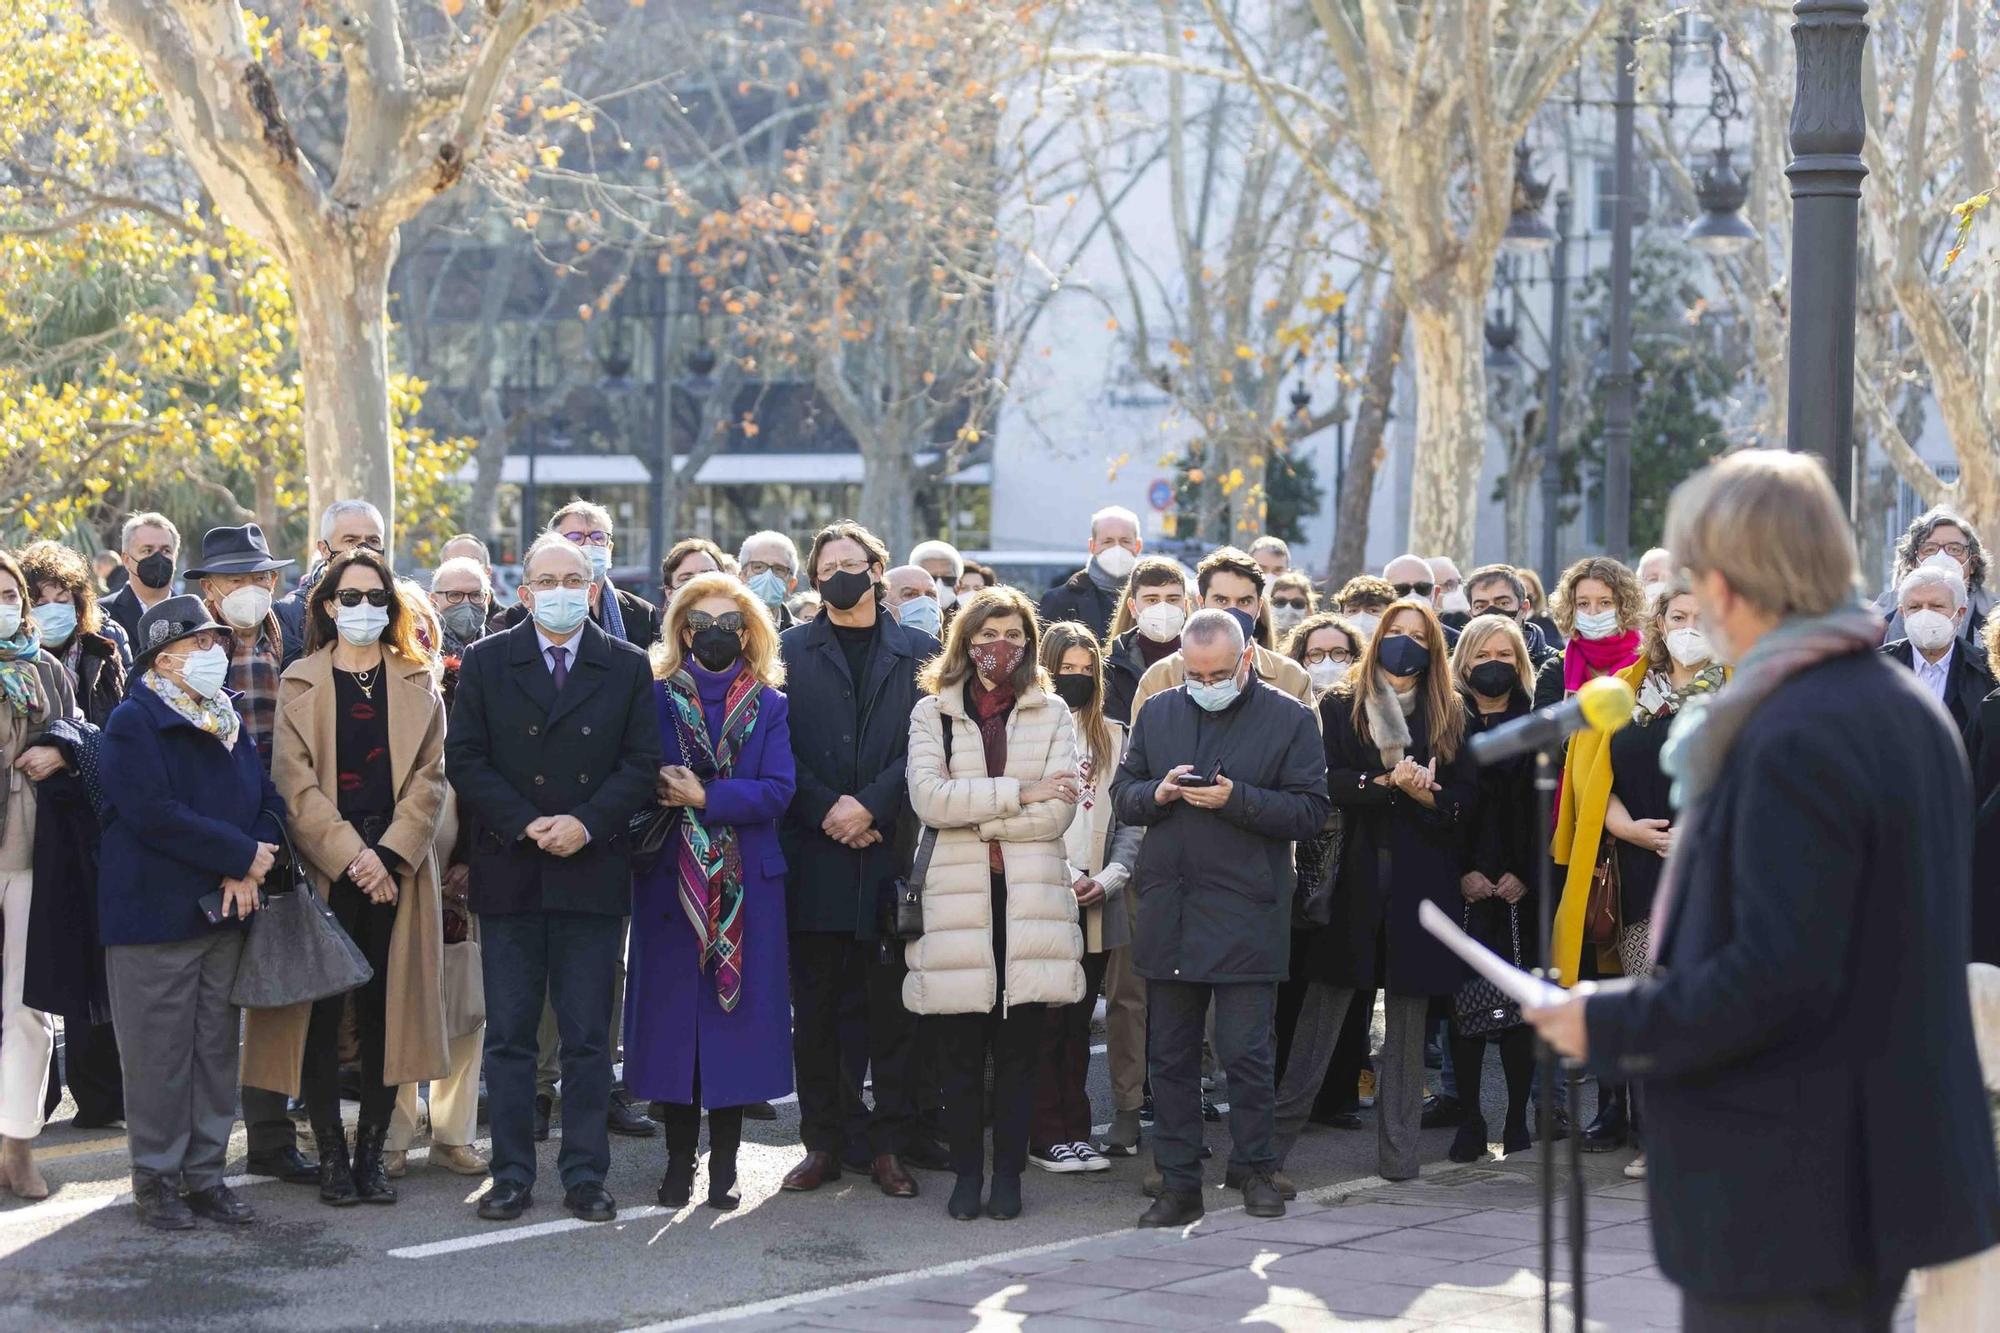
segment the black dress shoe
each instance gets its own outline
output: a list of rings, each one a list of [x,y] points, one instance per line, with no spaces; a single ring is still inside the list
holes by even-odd
[[[741,1109],[746,1120],[767,1121],[775,1121],[778,1117],[776,1109],[770,1101],[758,1101],[745,1104]]]
[[[983,1176],[977,1173],[958,1175],[948,1203],[948,1213],[954,1220],[967,1221],[977,1220],[982,1212]]]
[[[1021,1178],[1019,1174],[997,1174],[993,1177],[986,1208],[987,1217],[997,1220],[1013,1220],[1018,1218],[1022,1211]]]
[[[1342,1111],[1310,1116],[1310,1123],[1344,1131],[1357,1131],[1364,1128],[1364,1124],[1358,1112],[1352,1111]]]
[[[228,1225],[237,1226],[250,1224],[256,1220],[255,1210],[236,1197],[226,1184],[218,1184],[208,1189],[190,1192],[185,1196],[188,1209],[198,1217]]]
[[[536,1142],[544,1142],[549,1140],[553,1107],[552,1099],[545,1095],[537,1095],[534,1102],[533,1137]]]
[[[477,1214],[482,1220],[497,1221],[512,1221],[518,1219],[524,1210],[532,1206],[531,1186],[515,1182],[497,1181],[478,1205]]]
[[[949,1151],[944,1144],[935,1139],[919,1135],[913,1137],[899,1155],[901,1161],[907,1166],[935,1172],[949,1171],[953,1168]],[[856,1169],[865,1170],[871,1164],[862,1162]]]
[[[288,1183],[317,1186],[319,1182],[319,1164],[303,1156],[294,1144],[266,1154],[253,1154],[245,1162],[245,1173],[252,1175],[274,1177]]]
[[[1142,1228],[1171,1228],[1182,1227],[1200,1219],[1205,1211],[1200,1194],[1186,1195],[1164,1191],[1139,1220],[1137,1225]]]
[[[1421,1128],[1427,1130],[1439,1128],[1456,1127],[1466,1119],[1466,1108],[1460,1100],[1454,1097],[1447,1097],[1440,1094],[1425,1098],[1421,1121]]]
[[[603,1223],[615,1220],[617,1213],[615,1201],[601,1182],[587,1182],[567,1189],[564,1198],[564,1206],[576,1219],[588,1222]]]
[[[168,1231],[190,1230],[196,1226],[195,1216],[176,1186],[168,1184],[150,1172],[134,1172],[132,1179],[134,1208],[140,1220],[152,1228]]]
[[[1270,1173],[1253,1171],[1241,1186],[1245,1210],[1249,1216],[1268,1219],[1283,1217],[1286,1211],[1285,1203],[1280,1189]]]
[[[1601,1105],[1596,1117],[1584,1130],[1579,1146],[1583,1152],[1604,1153],[1618,1150],[1626,1145],[1630,1130],[1625,1089],[1621,1085],[1601,1092]]]
[[[607,1128],[611,1133],[629,1137],[654,1137],[659,1131],[658,1124],[634,1106],[625,1092],[621,1090],[612,1092],[607,1111]]]
[[[122,1127],[125,1123],[121,1115],[97,1115],[89,1116],[79,1113],[70,1120],[70,1128],[74,1130],[98,1130]]]

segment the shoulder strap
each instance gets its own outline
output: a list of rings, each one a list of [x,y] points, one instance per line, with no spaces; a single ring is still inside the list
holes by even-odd
[[[942,744],[945,763],[945,774],[949,779],[952,751],[954,726],[952,716],[943,713],[940,707],[939,715],[942,726],[941,733]]]

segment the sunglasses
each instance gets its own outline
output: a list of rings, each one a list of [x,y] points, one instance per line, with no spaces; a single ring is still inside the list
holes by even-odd
[[[1290,599],[1272,598],[1270,605],[1275,608],[1288,608],[1302,610],[1306,609],[1308,602],[1304,599]]]
[[[379,608],[386,607],[391,599],[388,590],[377,588],[368,590],[354,589],[342,589],[334,595],[342,607],[352,608],[360,606],[364,600],[371,606]]]
[[[1399,597],[1407,597],[1413,594],[1424,597],[1431,596],[1436,586],[1432,581],[1396,583],[1392,585]]]
[[[729,633],[741,633],[745,625],[744,617],[741,612],[728,612],[718,617],[696,610],[690,612],[687,619],[687,626],[692,632],[699,633],[712,628],[719,628]]]

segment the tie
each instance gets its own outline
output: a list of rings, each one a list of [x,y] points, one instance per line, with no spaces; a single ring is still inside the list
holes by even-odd
[[[568,674],[567,660],[569,649],[563,646],[552,646],[548,650],[552,663],[552,674],[556,688],[560,692],[565,686]]]

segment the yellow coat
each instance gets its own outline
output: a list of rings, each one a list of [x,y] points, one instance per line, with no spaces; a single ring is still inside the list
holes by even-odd
[[[384,1083],[390,1086],[443,1078],[450,1070],[443,991],[440,868],[434,845],[445,813],[444,710],[428,667],[389,655],[383,669],[396,809],[381,844],[402,860],[397,911],[389,945]],[[281,679],[273,757],[273,782],[286,802],[293,846],[323,898],[364,846],[356,830],[338,814],[335,697],[330,648],[299,659]],[[311,1005],[301,1004],[280,1009],[247,1011],[242,1083],[297,1096]]]
[[[1574,986],[1579,977],[1585,915],[1591,882],[1605,834],[1605,818],[1613,783],[1610,733],[1586,730],[1572,736],[1565,760],[1559,810],[1552,846],[1555,863],[1568,868],[1553,919],[1553,965],[1562,986]],[[1637,693],[1650,667],[1643,653],[1637,662],[1617,674]]]

